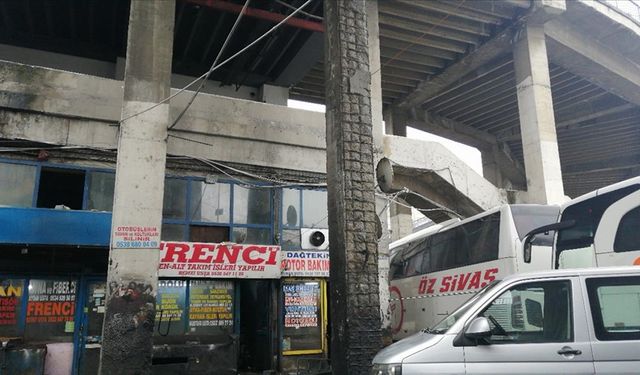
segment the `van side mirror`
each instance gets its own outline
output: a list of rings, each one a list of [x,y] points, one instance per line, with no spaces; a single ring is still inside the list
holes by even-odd
[[[535,229],[526,234],[523,240],[523,257],[526,264],[531,262],[532,243],[536,235],[542,233],[547,233],[553,231],[557,231],[569,228],[575,225],[575,220],[568,220],[543,226]]]
[[[491,329],[489,321],[486,317],[475,317],[465,331],[465,337],[476,340],[487,338],[491,336]]]

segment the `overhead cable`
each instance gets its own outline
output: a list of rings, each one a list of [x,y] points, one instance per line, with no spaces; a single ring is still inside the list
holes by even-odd
[[[202,80],[199,86],[192,96],[190,100],[185,107],[176,118],[173,122],[167,129],[172,129],[181,119],[186,112],[190,107],[194,101],[197,95],[199,94],[206,84],[211,73],[218,62],[224,51],[227,45],[234,33],[237,26],[242,18],[247,7],[251,0],[246,0],[246,1],[241,11],[235,21],[231,29],[219,51],[211,66],[206,75]]]
[[[154,104],[143,110],[127,116],[120,120],[120,123],[147,112],[170,100],[181,93],[185,91],[200,80],[206,77],[219,68],[225,65],[237,57],[269,35],[285,23],[292,17],[314,0],[308,0],[294,11],[258,38],[233,55],[200,76],[198,77],[187,85],[166,98]]]

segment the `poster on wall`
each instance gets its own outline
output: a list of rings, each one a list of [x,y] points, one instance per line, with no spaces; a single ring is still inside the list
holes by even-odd
[[[233,298],[234,290],[232,281],[204,280],[191,280],[190,285],[189,326],[190,332],[201,334],[212,334],[221,331],[230,330],[233,326]]]
[[[18,317],[20,313],[21,303],[24,293],[24,280],[16,279],[0,279],[0,337],[8,337],[17,336],[18,332]]]
[[[329,272],[330,260],[328,251],[283,251],[282,274],[283,277],[329,277]]]
[[[282,346],[285,353],[293,351],[306,350],[322,350],[322,308],[321,303],[322,299],[320,281],[285,281],[282,286],[284,302],[284,322],[283,341]]]
[[[29,291],[26,315],[26,336],[48,337],[70,335],[74,333],[74,317],[76,305],[77,280],[55,280],[33,279],[29,283]]]
[[[275,279],[280,278],[281,253],[280,246],[238,244],[222,243],[223,244],[207,243],[177,242],[161,242],[160,248],[161,254],[159,272],[159,277],[193,277],[216,278],[264,278]]]

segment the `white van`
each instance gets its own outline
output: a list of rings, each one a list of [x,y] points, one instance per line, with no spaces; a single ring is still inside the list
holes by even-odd
[[[374,357],[372,375],[458,374],[640,374],[640,267],[609,268],[559,270],[513,275],[487,286],[458,309],[432,328],[423,330],[384,349]]]

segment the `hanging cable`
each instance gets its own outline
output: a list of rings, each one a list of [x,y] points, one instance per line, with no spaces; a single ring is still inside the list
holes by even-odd
[[[121,119],[120,123],[147,112],[170,100],[181,93],[185,91],[199,81],[219,68],[225,65],[258,43],[285,23],[292,17],[314,0],[307,0],[306,2],[262,35],[251,43],[233,55],[203,74],[175,93],[157,103],[156,103],[141,111],[132,114]]]
[[[219,51],[211,66],[206,75],[202,80],[199,86],[185,107],[180,113],[169,127],[169,130],[173,128],[180,120],[192,104],[197,96],[205,86],[211,73],[221,57],[227,45],[234,33],[239,22],[242,18],[246,9],[248,6],[251,0],[246,0],[246,1],[241,11],[235,21],[231,29]]]

